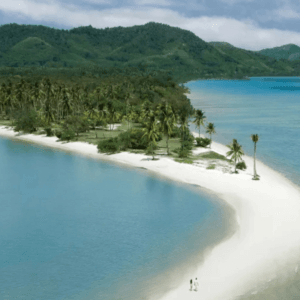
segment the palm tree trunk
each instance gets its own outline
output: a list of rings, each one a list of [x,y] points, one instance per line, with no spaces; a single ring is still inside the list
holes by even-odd
[[[167,134],[166,142],[167,148],[167,155],[170,155],[168,141],[169,143],[169,135]]]
[[[200,125],[199,127],[199,139],[200,137]]]
[[[254,143],[254,177],[256,177],[257,176],[256,171],[256,143]]]
[[[210,147],[211,149],[212,140],[211,133],[210,136]]]
[[[235,174],[236,172],[236,157],[235,159]]]
[[[94,124],[95,131],[95,135],[97,139],[96,125],[96,121]]]

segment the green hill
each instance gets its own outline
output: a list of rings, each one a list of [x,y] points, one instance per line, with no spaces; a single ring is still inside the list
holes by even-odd
[[[70,30],[60,30],[44,26],[9,24],[0,26],[0,74],[6,74],[12,68],[21,74],[25,70],[36,70],[36,68],[61,72],[65,69],[72,69],[73,73],[79,72],[94,75],[107,69],[115,70],[122,73],[135,69],[148,74],[159,72],[166,72],[176,82],[183,82],[203,78],[242,78],[246,76],[295,75],[295,71],[289,61],[279,61],[256,52],[241,49],[224,42],[214,42],[208,43],[189,31],[163,24],[151,22],[144,25],[138,26],[97,29],[90,26],[74,28]]]
[[[258,51],[258,53],[262,54],[266,56],[272,57],[279,60],[280,59],[285,59],[291,61],[295,60],[299,60],[300,56],[300,47],[296,45],[292,44],[288,44],[279,47],[269,48]]]
[[[257,70],[266,71],[271,73],[275,70],[282,71],[293,72],[293,66],[287,62],[282,61],[278,61],[274,58],[264,55],[256,51],[252,51],[239,48],[235,47],[229,43],[223,42],[209,42],[221,53],[234,58],[238,62],[238,66],[237,68],[242,70],[242,72],[251,73],[252,70]]]

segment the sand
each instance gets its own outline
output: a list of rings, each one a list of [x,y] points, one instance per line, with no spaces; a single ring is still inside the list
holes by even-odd
[[[209,170],[200,165],[183,164],[178,163],[167,157],[163,157],[156,161],[152,161],[150,157],[142,154],[134,154],[126,152],[111,155],[99,154],[95,145],[79,142],[66,143],[58,142],[56,137],[39,136],[30,134],[20,135],[10,129],[0,126],[0,136],[8,137],[37,143],[44,145],[78,153],[91,157],[110,161],[136,167],[142,167],[174,180],[191,184],[198,185],[211,191],[235,209],[238,227],[233,236],[214,247],[206,256],[204,262],[197,264],[197,269],[189,274],[185,274],[181,285],[166,294],[160,299],[154,300],[184,300],[188,299],[219,300],[231,299],[251,289],[255,292],[256,286],[262,281],[271,280],[279,270],[289,264],[296,264],[292,267],[297,268],[297,252],[300,247],[300,189],[283,176],[257,160],[257,171],[260,176],[261,181],[253,181],[253,158],[243,156],[248,168],[238,174],[232,174],[219,169]],[[224,155],[229,150],[226,146],[213,142],[211,150]],[[198,293],[189,291],[189,279],[198,277],[199,287]],[[195,153],[209,150],[198,149]]]

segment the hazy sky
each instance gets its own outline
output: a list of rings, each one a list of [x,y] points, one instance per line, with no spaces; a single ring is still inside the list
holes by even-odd
[[[70,29],[75,27],[91,25],[95,28],[115,27],[119,26],[126,27],[145,24],[151,21],[170,25],[191,31],[205,41],[223,41],[228,42],[237,47],[252,50],[259,50],[291,43],[300,45],[300,0],[294,0],[164,0],[72,0],[65,0],[61,1],[53,0],[11,0],[7,1],[0,1],[0,24],[6,24],[13,23],[22,24],[43,25],[60,29]]]

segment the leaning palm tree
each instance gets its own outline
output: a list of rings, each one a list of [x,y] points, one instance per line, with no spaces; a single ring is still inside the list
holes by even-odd
[[[211,149],[212,138],[212,134],[215,133],[216,133],[215,128],[213,123],[209,123],[206,129],[207,129],[206,132],[206,133],[210,134],[210,147]]]
[[[259,138],[258,134],[253,134],[252,133],[251,138],[254,143],[254,174],[253,179],[258,179],[259,176],[256,171],[256,143],[258,142]]]
[[[194,123],[196,124],[196,128],[198,128],[199,130],[199,138],[200,136],[200,130],[201,125],[204,126],[204,122],[206,118],[206,117],[203,112],[202,110],[197,109],[194,116],[195,118],[193,122]]]
[[[238,144],[237,140],[235,139],[233,139],[233,142],[229,145],[226,146],[230,148],[230,149],[231,150],[226,153],[226,156],[231,156],[230,160],[232,161],[233,160],[235,165],[235,169],[234,172],[237,173],[236,168],[236,163],[241,160],[242,155],[244,155],[244,153],[242,149],[242,146]]]

